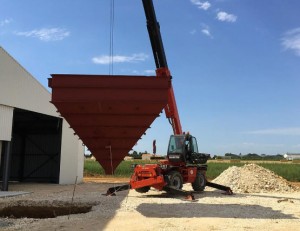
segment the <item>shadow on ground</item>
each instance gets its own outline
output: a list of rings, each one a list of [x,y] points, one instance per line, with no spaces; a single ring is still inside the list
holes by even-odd
[[[299,219],[290,214],[284,214],[269,207],[265,207],[258,205],[252,205],[230,204],[205,204],[186,202],[188,203],[170,204],[155,204],[143,203],[137,207],[137,211],[141,213],[142,215],[147,217],[168,218],[190,218],[197,217],[201,218],[206,217],[230,218],[253,219]]]

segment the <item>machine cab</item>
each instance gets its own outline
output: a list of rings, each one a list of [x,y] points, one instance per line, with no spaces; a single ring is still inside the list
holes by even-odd
[[[184,135],[171,135],[170,138],[168,148],[167,156],[169,161],[172,162],[185,162],[189,161],[192,154],[193,153],[198,153],[198,148],[196,138],[188,134]]]

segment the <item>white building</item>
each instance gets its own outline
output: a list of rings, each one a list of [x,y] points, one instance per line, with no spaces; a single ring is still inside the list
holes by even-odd
[[[50,92],[43,86],[0,46],[0,150],[1,156],[0,161],[2,172],[0,176],[3,182],[10,180],[18,181],[41,182],[47,182],[63,184],[69,184],[74,183],[77,175],[77,181],[81,183],[83,176],[84,148],[78,137],[74,135],[74,131],[70,129],[68,123],[60,117],[55,108],[50,102],[51,98]],[[2,185],[2,191],[6,187]]]
[[[300,158],[300,153],[286,153],[285,155],[284,153],[284,158],[288,160],[299,160]]]

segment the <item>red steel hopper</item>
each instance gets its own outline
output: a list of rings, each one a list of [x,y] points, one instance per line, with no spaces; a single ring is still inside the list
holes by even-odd
[[[55,105],[59,112],[66,120],[104,169],[107,174],[113,174],[115,169],[150,126],[166,105],[168,101],[168,89],[170,85],[170,78],[151,76],[119,76],[95,75],[52,74],[48,84],[52,89],[52,98],[51,102]]]

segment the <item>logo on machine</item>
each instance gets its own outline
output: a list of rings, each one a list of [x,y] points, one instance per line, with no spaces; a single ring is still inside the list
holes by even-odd
[[[181,157],[178,155],[169,155],[169,158],[172,159],[179,159]]]

